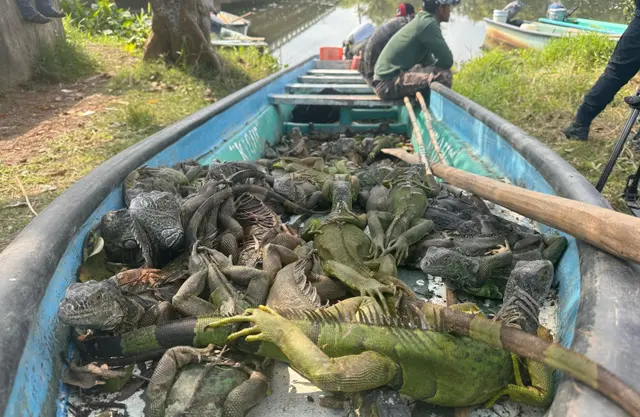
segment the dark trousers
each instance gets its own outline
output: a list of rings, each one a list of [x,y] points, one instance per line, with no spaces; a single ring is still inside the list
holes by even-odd
[[[374,81],[373,85],[376,95],[383,100],[401,100],[406,96],[412,98],[417,92],[421,92],[425,99],[428,100],[430,93],[430,85],[432,81],[438,82],[450,88],[452,85],[452,73],[450,69],[445,70],[432,66],[425,67],[417,65],[408,71],[402,72],[388,80]]]
[[[599,115],[614,98],[621,88],[629,82],[640,69],[640,10],[637,9],[635,14],[628,27],[620,39],[603,73],[584,98],[576,116],[576,122],[581,124],[588,125]]]
[[[37,11],[34,7],[31,0],[17,0],[17,4],[19,9],[21,13],[25,19],[30,18],[36,15],[40,11],[46,11],[52,9],[51,0],[36,0]]]

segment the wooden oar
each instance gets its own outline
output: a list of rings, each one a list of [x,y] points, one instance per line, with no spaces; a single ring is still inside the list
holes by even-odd
[[[232,20],[225,24],[230,24],[235,23],[235,22],[243,19],[253,14],[251,13],[253,12],[249,12],[242,15],[243,16],[236,17],[236,18]]]
[[[557,196],[536,192],[464,171],[435,162],[431,167],[434,174],[451,184],[523,215],[569,234],[615,256],[640,263],[640,219],[611,210]],[[395,156],[409,163],[421,163],[419,158],[403,149],[396,148],[392,149],[383,149],[382,152]]]

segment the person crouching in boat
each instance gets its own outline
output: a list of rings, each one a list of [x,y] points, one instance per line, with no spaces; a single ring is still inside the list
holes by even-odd
[[[422,0],[423,10],[416,15],[414,19],[397,32],[389,41],[383,49],[375,65],[373,81],[372,85],[378,97],[384,100],[399,100],[406,96],[413,97],[417,92],[421,92],[428,104],[430,93],[430,83],[436,81],[448,87],[452,86],[452,75],[453,55],[442,34],[439,23],[449,21],[452,6],[459,4],[459,0]]]
[[[361,71],[367,83],[372,87],[375,65],[383,49],[392,37],[415,17],[415,10],[412,4],[408,3],[400,3],[396,11],[396,17],[389,20],[383,24],[377,27],[367,42],[361,62]]]

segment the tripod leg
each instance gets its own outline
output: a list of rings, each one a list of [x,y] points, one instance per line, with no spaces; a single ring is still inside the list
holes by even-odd
[[[640,110],[634,108],[620,135],[615,145],[611,156],[601,175],[601,176],[595,188],[601,193],[612,171],[614,166],[622,151],[629,135],[637,119],[640,114]]]

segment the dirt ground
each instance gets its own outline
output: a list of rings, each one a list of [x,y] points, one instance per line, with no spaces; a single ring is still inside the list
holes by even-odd
[[[0,252],[34,216],[26,204],[25,192],[36,213],[40,212],[71,183],[78,178],[65,167],[64,162],[49,165],[39,162],[54,152],[57,141],[64,137],[72,137],[79,131],[90,130],[94,115],[108,110],[120,98],[109,93],[108,80],[120,69],[135,62],[135,58],[118,48],[102,48],[92,50],[105,64],[107,70],[70,83],[25,85],[16,87],[0,94],[0,176],[2,180],[0,186]],[[40,181],[31,185],[29,178],[34,175],[49,177],[50,181]],[[69,151],[73,153],[71,141]]]

